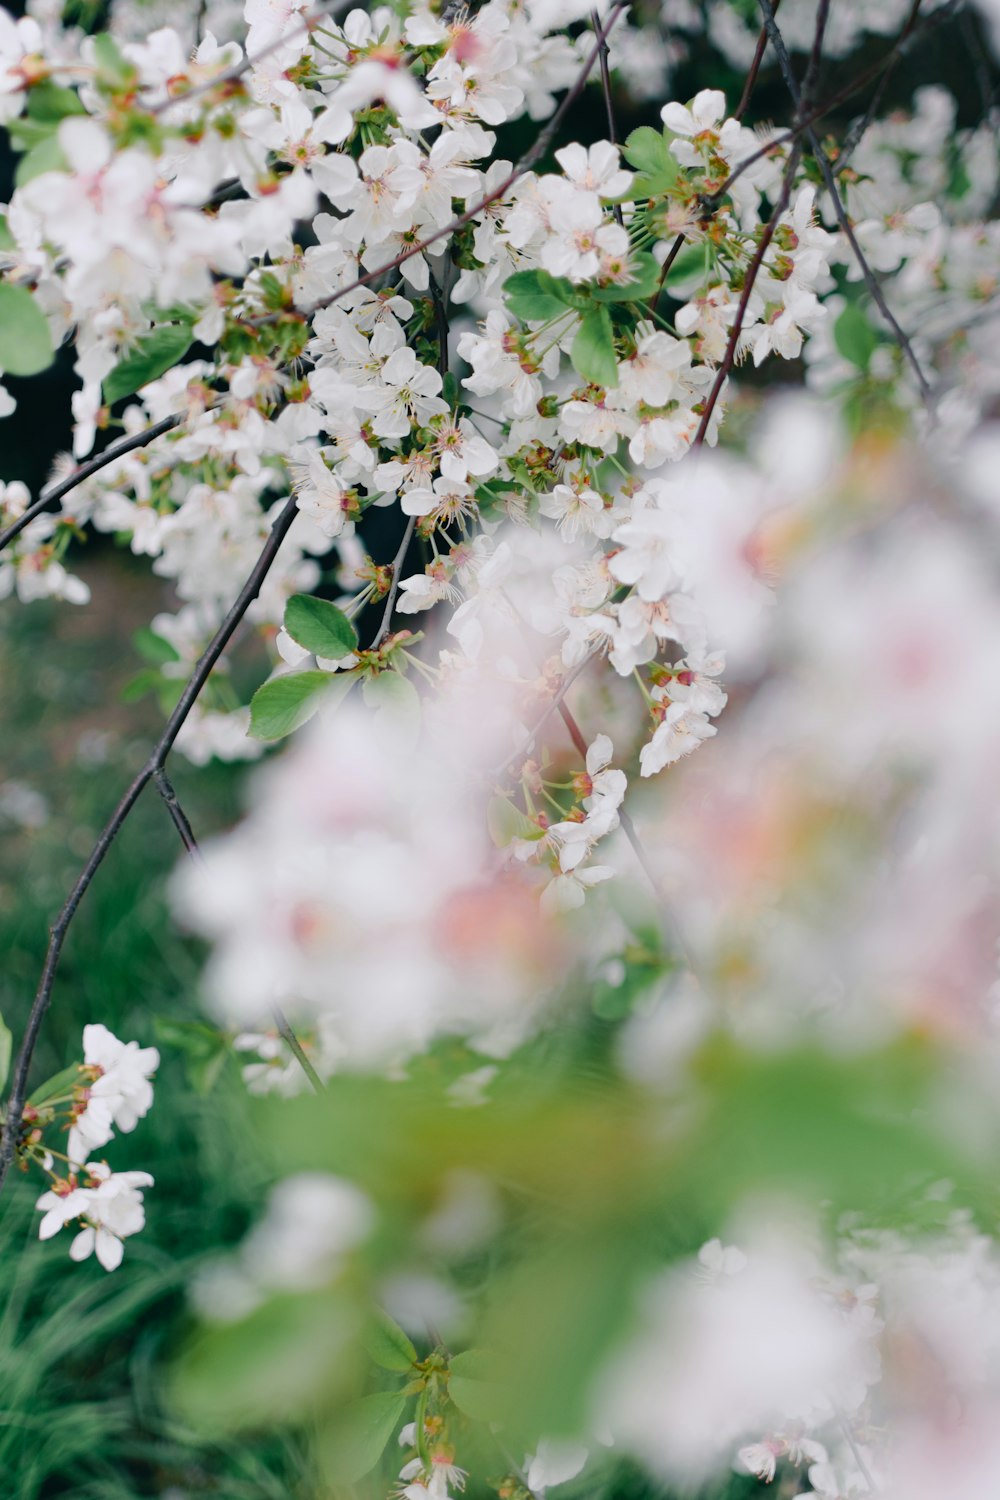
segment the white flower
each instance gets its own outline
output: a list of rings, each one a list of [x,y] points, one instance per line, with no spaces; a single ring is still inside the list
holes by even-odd
[[[44,1215],[39,1228],[39,1239],[49,1239],[73,1219],[80,1219],[83,1226],[70,1245],[70,1257],[79,1262],[94,1253],[105,1270],[111,1271],[120,1265],[124,1252],[123,1240],[144,1228],[145,1219],[142,1188],[154,1185],[150,1173],[138,1171],[115,1173],[104,1162],[88,1162],[86,1166],[87,1186],[73,1186],[64,1192],[52,1190],[40,1196],[36,1206]]]
[[[612,540],[622,549],[612,557],[609,566],[613,576],[621,582],[636,587],[640,598],[648,602],[658,601],[669,593],[682,587],[684,582],[680,528],[676,518],[660,505],[651,504],[638,511],[612,533]]]
[[[71,1161],[80,1164],[94,1151],[107,1143],[112,1137],[114,1126],[126,1133],[132,1131],[152,1105],[153,1091],[149,1080],[159,1064],[159,1054],[156,1048],[141,1048],[137,1042],[123,1043],[101,1024],[90,1024],[83,1029],[84,1067],[92,1081],[87,1084],[84,1110],[76,1117],[70,1131],[67,1150]]]
[[[370,385],[359,392],[359,403],[372,414],[371,427],[379,437],[396,438],[408,436],[412,425],[423,426],[434,416],[446,414],[448,406],[439,396],[443,380],[435,368],[420,363],[411,348],[399,348],[389,355],[381,369],[379,383]]]
[[[542,496],[539,502],[540,513],[556,521],[560,532],[568,540],[573,540],[582,535],[607,536],[614,523],[611,514],[606,510],[601,495],[588,487],[576,488],[566,484],[558,484],[550,494]]]
[[[613,867],[596,865],[555,875],[541,894],[540,903],[542,911],[548,916],[580,908],[584,903],[587,891],[596,885],[613,878],[615,873]]]
[[[587,148],[574,143],[555,152],[555,158],[571,182],[580,189],[597,194],[604,199],[618,199],[626,193],[632,181],[632,173],[620,168],[620,156],[618,147],[606,141],[599,141]]]
[[[641,775],[646,778],[691,753],[706,739],[716,735],[717,729],[704,714],[690,711],[683,703],[672,703],[649,743],[640,752]]]

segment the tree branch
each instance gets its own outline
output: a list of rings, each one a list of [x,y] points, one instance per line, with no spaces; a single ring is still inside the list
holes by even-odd
[[[616,0],[577,78],[531,147],[499,185],[431,235],[403,250],[392,259],[366,272],[328,296],[313,303],[301,313],[307,320],[317,312],[333,305],[352,292],[387,274],[470,222],[484,209],[500,199],[544,156],[568,112],[582,91],[591,72],[600,55],[602,45],[625,8],[627,0]],[[245,321],[252,326],[262,326],[285,314],[273,313]]]
[[[837,219],[855,257],[867,289],[913,371],[925,404],[931,405],[932,391],[908,337],[889,308],[881,288],[863,252],[840,195],[833,169],[814,129],[807,125],[806,135],[831,199]],[[771,0],[759,0],[765,27],[778,59],[779,67],[798,114],[803,111],[803,95],[798,85],[788,52],[775,20]]]
[[[100,454],[75,467],[66,478],[43,490],[39,498],[13,523],[0,534],[0,552],[23,531],[34,518],[48,509],[81,483],[125,454],[146,446],[160,436],[178,426],[183,419],[183,413],[173,413],[139,432],[123,438],[110,445]]]
[[[599,59],[601,80],[610,142],[617,145],[618,141],[611,85],[608,46],[606,37],[601,39]],[[613,208],[613,215],[617,224],[622,227],[624,222],[621,203],[614,203]],[[591,13],[591,24],[596,34],[600,27],[600,19],[596,10]]]
[[[750,299],[765,256],[781,217],[788,207],[794,177],[799,164],[800,152],[797,146],[793,148],[786,167],[780,197],[765,228],[747,272],[727,346],[706,404],[691,448],[698,448],[704,443],[715,407],[734,364],[739,340]]]
[[[297,500],[292,496],[281,511],[243,588],[204,652],[147,761],[128,786],[102,832],[53,925],[40,981],[13,1069],[0,1146],[0,1190],[5,1182],[15,1155],[26,1099],[28,1074],[44,1017],[48,1009],[66,935],[74,916],[107,853],[148,783],[156,781],[178,736],[220,656],[258,594],[297,512]],[[180,833],[180,826],[168,800],[167,805]],[[187,819],[180,813],[189,836],[193,839]]]

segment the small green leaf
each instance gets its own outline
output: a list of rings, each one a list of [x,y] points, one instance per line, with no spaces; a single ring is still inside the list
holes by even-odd
[[[92,39],[92,43],[99,70],[103,81],[117,88],[127,86],[135,76],[135,71],[122,54],[112,36],[107,32],[97,32]]]
[[[504,282],[504,295],[511,312],[523,322],[543,322],[565,313],[568,305],[564,297],[559,295],[559,278],[546,277],[544,272],[531,270],[515,273]],[[572,289],[567,281],[566,288]]]
[[[0,1091],[5,1086],[9,1072],[12,1050],[12,1033],[0,1016]]]
[[[16,150],[20,152],[27,152],[54,139],[54,134],[57,128],[57,121],[37,119],[27,115],[23,115],[9,123],[7,128],[10,139]]]
[[[618,384],[617,368],[611,319],[606,306],[597,306],[585,315],[571,349],[571,361],[578,373],[588,382],[608,388]]]
[[[179,653],[168,641],[148,627],[142,627],[133,633],[132,642],[140,656],[151,665],[159,665],[180,660]]]
[[[27,113],[32,119],[57,123],[68,116],[86,114],[86,110],[79,97],[73,90],[46,79],[34,85],[29,91],[27,105]]]
[[[323,1434],[324,1466],[329,1477],[338,1483],[348,1485],[356,1483],[376,1466],[402,1418],[407,1400],[400,1392],[379,1392],[362,1398],[345,1406],[325,1428]]]
[[[535,840],[543,838],[544,831],[512,803],[508,797],[498,794],[490,798],[487,808],[487,825],[492,840],[498,848],[504,848],[516,838]]]
[[[283,674],[268,681],[255,693],[251,702],[251,720],[249,733],[253,738],[270,741],[285,737],[310,719],[325,699],[344,696],[356,679],[351,674],[334,674],[313,670],[297,673]]]
[[[33,146],[19,161],[15,173],[15,185],[20,188],[30,181],[51,171],[69,172],[69,164],[62,150],[56,134],[48,134],[39,144]]]
[[[80,1067],[75,1063],[53,1075],[29,1096],[28,1103],[34,1106],[39,1106],[48,1100],[69,1094],[81,1081]]]
[[[44,314],[30,292],[23,287],[0,283],[0,368],[12,375],[25,376],[36,374],[53,364],[54,352],[49,326]]]
[[[16,248],[16,242],[10,231],[5,214],[0,216],[0,250],[11,250]]]
[[[418,1359],[417,1350],[403,1329],[382,1310],[377,1310],[375,1316],[363,1336],[363,1344],[375,1363],[384,1369],[402,1372],[409,1371]]]
[[[138,341],[126,357],[108,374],[103,383],[103,395],[108,406],[136,392],[171,369],[181,360],[193,341],[192,326],[189,321],[159,325]]]
[[[154,1017],[154,1032],[158,1042],[179,1052],[183,1056],[186,1077],[197,1094],[207,1095],[216,1081],[229,1055],[229,1040],[225,1033],[204,1023],[175,1021],[172,1017]]]
[[[658,192],[665,192],[673,185],[678,174],[679,164],[670,149],[668,140],[662,132],[648,126],[642,126],[631,132],[624,145],[623,154],[627,162],[647,177],[664,185],[656,187]]]
[[[124,703],[130,703],[139,701],[149,693],[158,691],[164,680],[159,668],[147,667],[129,679],[122,688],[119,695],[120,701]]]
[[[856,302],[849,302],[836,320],[833,331],[836,348],[843,357],[863,371],[867,371],[873,353],[879,342],[878,337],[861,308]]]
[[[463,1414],[477,1421],[492,1421],[497,1419],[502,1390],[496,1379],[496,1362],[486,1350],[470,1349],[455,1356],[450,1360],[448,1389],[450,1398]]]
[[[284,626],[290,636],[300,645],[317,656],[326,659],[338,660],[357,651],[358,637],[354,627],[343,611],[328,601],[307,595],[298,594],[291,597],[287,602],[284,615]]]
[[[640,124],[639,129],[633,130],[622,148],[622,154],[630,165],[640,170],[627,193],[621,196],[625,199],[663,198],[676,182],[681,166],[670,148],[670,138],[661,130],[655,130],[648,124]]]

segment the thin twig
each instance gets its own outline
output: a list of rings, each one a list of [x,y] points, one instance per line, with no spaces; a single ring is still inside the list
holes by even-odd
[[[823,44],[829,16],[830,0],[819,0],[811,50],[800,92],[800,105],[796,117],[797,122],[801,114],[811,102],[816,79],[821,65]],[[771,9],[772,20],[777,14],[780,0],[774,0]],[[766,24],[762,29],[767,34]]]
[[[422,240],[407,247],[390,260],[364,273],[351,282],[312,304],[301,312],[306,320],[319,311],[331,306],[354,291],[389,273],[470,222],[486,208],[501,199],[520,178],[527,174],[546,152],[569,111],[581,93],[592,70],[600,55],[601,47],[626,6],[627,0],[617,0],[573,84],[548,122],[529,149],[500,184],[446,224]],[[272,313],[245,320],[250,326],[263,326],[286,313]]]
[[[390,586],[378,631],[367,649],[372,652],[379,647],[388,635],[398,593],[402,566],[411,543],[416,525],[417,516],[410,516],[397,551],[392,561]]]
[[[156,787],[187,853],[192,857],[200,858],[200,850],[189,820],[163,767],[153,772],[153,779]]]
[[[862,1453],[849,1423],[841,1410],[835,1406],[836,1417],[853,1457],[870,1493],[875,1494],[878,1488]]]
[[[298,23],[252,56],[245,54],[239,63],[188,89],[168,96],[146,107],[152,115],[160,115],[175,104],[189,101],[240,80],[245,73],[279,50],[300,33],[310,31],[324,21],[334,20],[349,7],[351,0],[337,0],[332,6],[302,16]]]
[[[754,55],[747,75],[739,104],[734,115],[737,120],[741,120],[747,109],[756,83],[767,42],[767,31],[762,26]],[[655,290],[649,300],[648,307],[650,314],[655,313],[668,275],[678,255],[686,242],[686,236],[682,233],[677,235],[663,263]],[[776,10],[781,0],[776,0]]]
[[[537,742],[538,736],[550,717],[561,705],[566,694],[594,658],[595,652],[590,652],[561,679],[558,687],[530,731],[527,741],[505,760],[491,768],[488,774],[494,778],[498,778],[518,762],[523,763],[531,754]]]
[[[734,115],[737,120],[741,120],[746,112],[757,80],[767,45],[767,30],[762,26],[759,32],[754,54],[746,79],[740,101]],[[776,0],[775,12],[780,4],[780,0]]]
[[[847,167],[855,151],[872,123],[901,55],[900,51],[894,50],[870,100],[864,115],[852,125],[842,143],[836,159],[836,172],[839,176]],[[922,0],[914,0],[898,41],[905,39],[913,29],[919,17]]]
[[[281,1007],[275,1003],[271,1008],[274,1021],[280,1034],[301,1067],[315,1093],[320,1094],[326,1091],[323,1081],[307,1055]]]
[[[814,129],[810,125],[806,130],[806,135],[832,202],[837,219],[854,255],[869,293],[913,371],[925,403],[931,405],[932,391],[907,335],[888,306],[880,285],[869,264],[851,223],[840,195],[833,169]],[[802,112],[803,99],[788,52],[775,20],[771,0],[759,0],[764,22],[784,80],[797,111]]]
[[[611,85],[608,44],[606,38],[601,41],[599,60],[602,88],[605,105],[609,141],[617,146],[618,141]],[[624,222],[621,203],[614,203],[613,208],[613,215],[617,224],[622,227]],[[591,13],[591,24],[595,32],[599,31],[600,19],[596,10]]]
[[[922,22],[905,35],[901,33],[886,55],[816,106],[805,113],[795,126],[774,136],[757,150],[741,160],[716,191],[702,200],[706,208],[710,210],[717,206],[735,183],[745,172],[782,146],[794,142],[806,129],[859,92],[903,57],[912,45],[950,17],[964,0],[948,0],[948,2],[924,17]]]
[[[0,552],[37,516],[44,512],[86,479],[127,453],[146,446],[160,436],[178,426],[183,419],[183,413],[173,413],[139,432],[116,441],[98,455],[75,467],[66,478],[43,490],[39,498],[14,522],[0,534]]]
[[[706,402],[692,447],[697,449],[704,443],[714,410],[724,385],[734,365],[739,341],[750,299],[766,253],[782,216],[788,207],[793,181],[799,164],[800,152],[797,146],[792,150],[787,163],[779,199],[765,228],[747,272],[723,359],[718,368],[714,382]]]
[[[67,899],[50,930],[50,939],[38,988],[30,1010],[25,1032],[13,1067],[0,1147],[0,1189],[5,1183],[15,1153],[25,1105],[28,1074],[44,1017],[48,1009],[67,931],[104,858],[148,783],[155,781],[216,663],[257,595],[297,514],[297,500],[292,496],[281,511],[242,590],[198,662],[145,766],[133,778],[98,838]]]

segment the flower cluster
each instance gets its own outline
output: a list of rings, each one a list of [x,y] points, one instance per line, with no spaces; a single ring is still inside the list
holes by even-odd
[[[114,1131],[131,1132],[152,1107],[153,1093],[150,1079],[159,1064],[158,1050],[122,1042],[100,1023],[83,1028],[84,1060],[37,1089],[24,1111],[20,1158],[25,1168],[32,1162],[48,1175],[51,1185],[36,1203],[43,1215],[38,1237],[48,1240],[67,1225],[78,1221],[80,1226],[69,1250],[73,1260],[84,1260],[93,1252],[106,1271],[118,1268],[124,1255],[124,1239],[144,1228],[143,1188],[154,1185],[151,1174],[141,1171],[114,1172],[102,1159],[89,1159],[113,1139]],[[65,1151],[54,1146],[53,1132],[69,1127]]]

